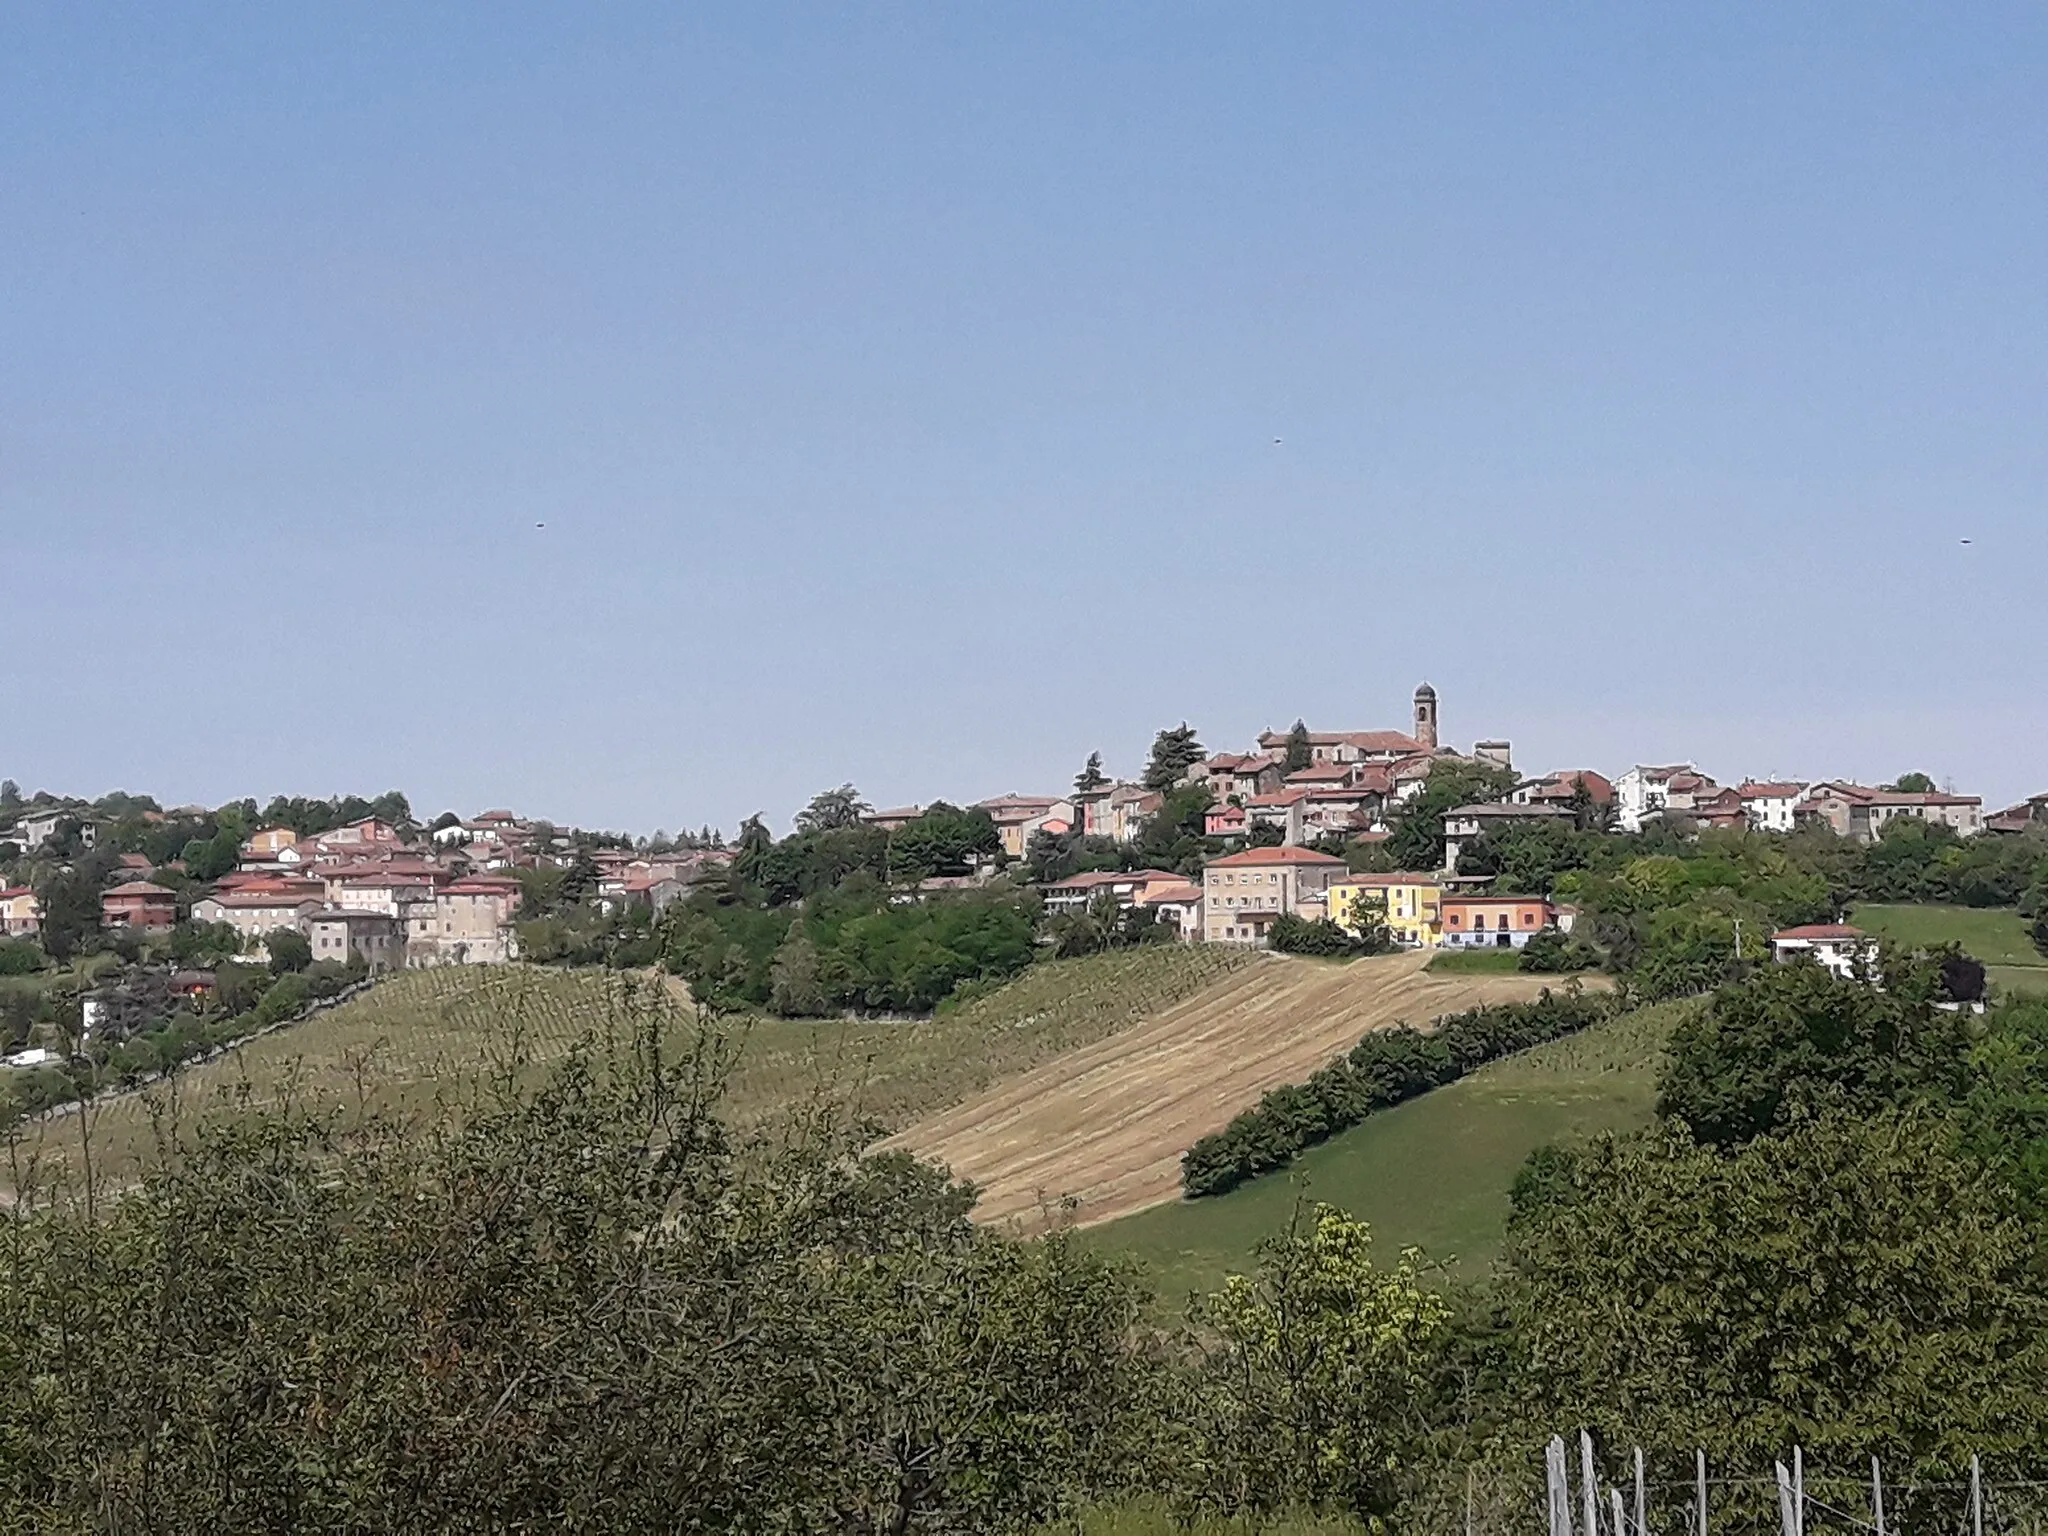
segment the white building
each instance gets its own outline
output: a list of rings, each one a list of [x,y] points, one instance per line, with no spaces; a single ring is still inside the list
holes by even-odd
[[[1795,810],[1810,786],[1803,782],[1779,781],[1746,781],[1737,788],[1752,830],[1775,832],[1791,832],[1795,827]]]
[[[1809,954],[1828,971],[1843,979],[1857,979],[1861,970],[1875,959],[1877,939],[1861,930],[1845,924],[1816,924],[1781,930],[1772,935],[1773,958],[1779,963],[1789,963],[1801,955]]]
[[[1691,792],[1699,786],[1712,783],[1689,763],[1667,766],[1637,765],[1614,782],[1618,829],[1626,833],[1640,832],[1646,821],[1661,816],[1677,802],[1680,809],[1689,808],[1692,802]]]

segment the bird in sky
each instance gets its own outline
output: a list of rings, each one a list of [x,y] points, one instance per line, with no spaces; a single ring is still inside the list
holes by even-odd
[[[538,529],[544,529],[547,525],[543,522],[536,522],[535,527]]]
[[[1969,538],[1964,538],[1959,541],[1962,545],[1967,546],[1972,544],[1973,540]]]

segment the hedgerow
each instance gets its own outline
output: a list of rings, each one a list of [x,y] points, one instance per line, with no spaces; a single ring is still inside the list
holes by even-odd
[[[1199,1139],[1182,1158],[1182,1187],[1189,1198],[1223,1193],[1252,1178],[1288,1166],[1299,1152],[1363,1121],[1369,1114],[1455,1081],[1484,1063],[1581,1030],[1609,1015],[1615,1006],[1606,995],[1586,995],[1574,983],[1559,994],[1547,989],[1534,1002],[1483,1006],[1443,1017],[1427,1032],[1408,1025],[1368,1034],[1348,1054],[1318,1071],[1306,1083],[1285,1085],[1267,1092],[1257,1105],[1235,1117],[1225,1129]]]

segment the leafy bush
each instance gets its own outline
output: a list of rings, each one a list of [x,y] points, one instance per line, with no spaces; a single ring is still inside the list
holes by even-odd
[[[1609,1015],[1614,1005],[1607,997],[1582,993],[1575,983],[1562,993],[1545,992],[1530,1003],[1482,1006],[1441,1019],[1427,1032],[1407,1026],[1366,1035],[1350,1053],[1316,1072],[1306,1084],[1287,1085],[1267,1092],[1255,1107],[1236,1116],[1224,1130],[1201,1138],[1182,1158],[1182,1187],[1189,1197],[1223,1193],[1252,1178],[1289,1165],[1300,1151],[1356,1124],[1372,1113],[1456,1080],[1486,1062],[1579,1031]]]
[[[1281,913],[1271,926],[1268,941],[1271,948],[1285,953],[1321,957],[1333,957],[1385,953],[1390,948],[1384,928],[1369,929],[1364,936],[1356,935],[1328,918],[1306,920],[1289,913]]]
[[[1710,1006],[1675,1030],[1659,1091],[1659,1113],[1684,1123],[1700,1140],[1727,1147],[1785,1125],[1807,1108],[1835,1103],[1866,1112],[1918,1102],[1955,1103],[1967,1092],[1972,1029],[1967,1017],[1934,1007],[1943,990],[1942,969],[1937,962],[1885,953],[1881,987],[1836,977],[1811,961],[1766,968],[1753,979],[1721,990]]]
[[[9,976],[32,975],[44,969],[47,959],[40,947],[32,941],[24,939],[0,939],[0,975]]]
[[[1025,1244],[973,1226],[964,1193],[903,1156],[861,1159],[834,1137],[738,1156],[712,1111],[705,1046],[674,1050],[652,1035],[574,1059],[538,1088],[518,1089],[516,1067],[437,1122],[259,1106],[181,1131],[178,1148],[117,1202],[30,1201],[38,1220],[13,1222],[0,1299],[16,1330],[0,1366],[8,1525],[24,1530],[1010,1531],[1124,1489],[1162,1419],[1138,1328],[1141,1294],[1119,1265],[1065,1239]]]

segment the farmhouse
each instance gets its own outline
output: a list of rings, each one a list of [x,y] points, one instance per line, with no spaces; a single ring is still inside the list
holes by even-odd
[[[1874,958],[1877,944],[1874,937],[1852,926],[1841,924],[1817,924],[1790,928],[1773,933],[1771,942],[1774,959],[1782,965],[1808,954],[1831,973],[1844,979],[1856,979]]]

